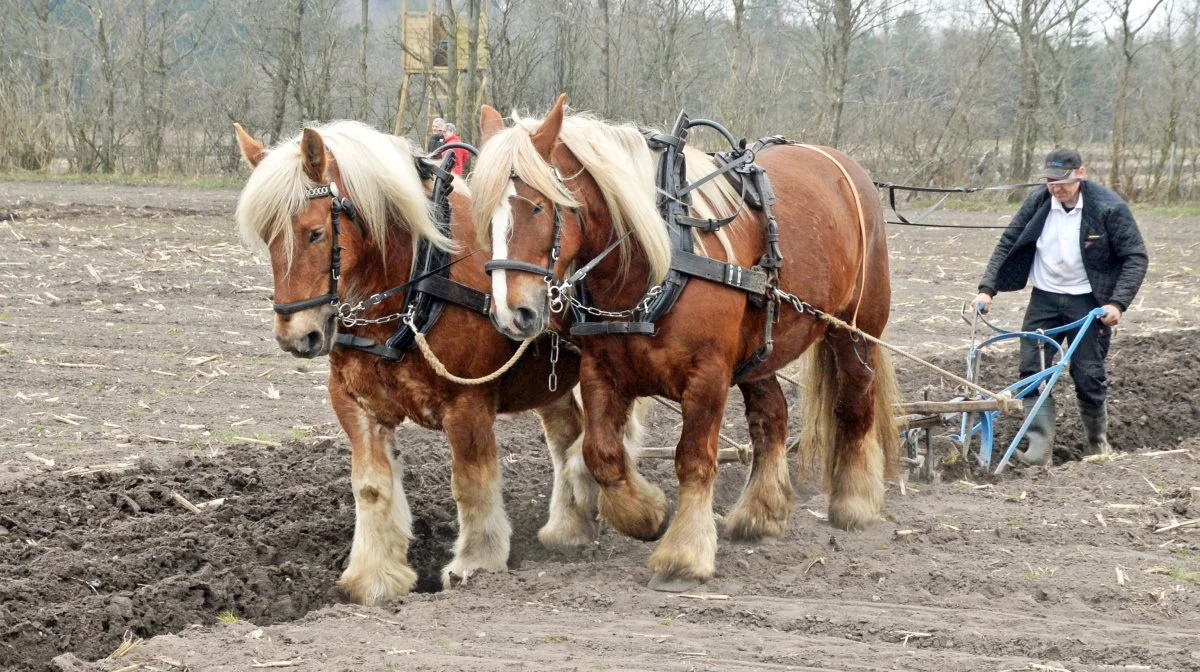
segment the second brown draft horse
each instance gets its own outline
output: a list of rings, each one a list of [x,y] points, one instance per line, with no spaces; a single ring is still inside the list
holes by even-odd
[[[564,114],[564,95],[544,120],[518,120],[508,129],[495,109],[485,106],[480,119],[485,142],[471,179],[478,236],[493,247],[493,322],[513,339],[527,338],[551,326],[551,289],[574,269],[598,260],[586,277],[592,308],[622,320],[653,293],[671,268],[673,249],[656,200],[656,158],[640,129]],[[653,587],[678,591],[713,576],[717,538],[712,506],[720,426],[735,369],[763,345],[765,310],[752,306],[746,293],[715,282],[692,280],[652,335],[598,335],[577,339],[583,353],[580,378],[586,417],[584,458],[600,486],[600,516],[625,534],[642,539],[656,539],[667,515],[663,491],[644,480],[622,449],[621,432],[630,405],[638,396],[661,395],[681,402],[684,419],[674,461],[679,484],[678,510],[649,561]],[[813,312],[797,312],[783,304],[774,327],[774,352],[739,382],[754,449],[752,472],[740,500],[725,517],[727,534],[744,540],[785,533],[793,495],[785,455],[787,408],[775,371],[811,350],[802,445],[804,452],[824,458],[831,524],[854,529],[876,521],[882,511],[886,476],[898,453],[898,437],[891,417],[897,386],[888,354],[848,330],[831,328]],[[774,185],[782,261],[777,287],[877,337],[883,333],[890,311],[888,251],[881,208],[867,172],[835,149],[773,143],[755,157]],[[696,247],[711,259],[751,267],[765,250],[763,214],[746,209],[719,232],[696,233]],[[692,216],[703,219],[734,214],[741,204],[724,179],[715,179],[696,191]],[[688,147],[689,183],[715,168],[709,156]],[[600,258],[618,240],[620,252]]]

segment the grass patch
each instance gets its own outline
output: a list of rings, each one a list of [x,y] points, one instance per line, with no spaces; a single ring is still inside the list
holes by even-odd
[[[1178,567],[1171,568],[1170,576],[1178,580],[1189,582],[1195,582],[1200,581],[1200,571],[1187,571]]]
[[[240,620],[236,613],[230,610],[226,610],[219,613],[217,617],[218,622],[229,624],[237,623]]]

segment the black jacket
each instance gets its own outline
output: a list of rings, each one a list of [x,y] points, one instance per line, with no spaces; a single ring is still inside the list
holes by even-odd
[[[1114,192],[1095,182],[1084,180],[1081,184],[1083,208],[1080,236],[1083,263],[1094,297],[1100,305],[1113,304],[1125,312],[1136,295],[1147,272],[1148,256],[1144,242],[1128,205]],[[994,295],[998,292],[1020,290],[1026,286],[1037,248],[1036,243],[1042,232],[1051,207],[1052,197],[1046,187],[1040,187],[1029,195],[999,240],[979,285],[979,291]]]

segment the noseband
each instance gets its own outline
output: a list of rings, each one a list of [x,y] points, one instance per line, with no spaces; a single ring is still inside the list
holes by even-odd
[[[289,315],[326,304],[336,305],[338,300],[338,283],[341,273],[340,221],[340,215],[344,213],[349,220],[355,222],[362,231],[362,226],[357,217],[357,211],[354,205],[348,198],[339,196],[336,184],[331,181],[330,183],[309,189],[305,193],[306,200],[331,197],[331,220],[332,228],[330,282],[329,293],[297,301],[282,304],[274,302],[273,309],[278,315]]]

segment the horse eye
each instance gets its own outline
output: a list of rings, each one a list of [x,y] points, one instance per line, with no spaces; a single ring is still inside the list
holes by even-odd
[[[543,213],[545,211],[541,205],[535,204],[532,208],[532,215],[537,216]]]
[[[324,236],[324,229],[315,229],[310,232],[308,236],[308,240],[310,244],[314,244],[320,241]]]

